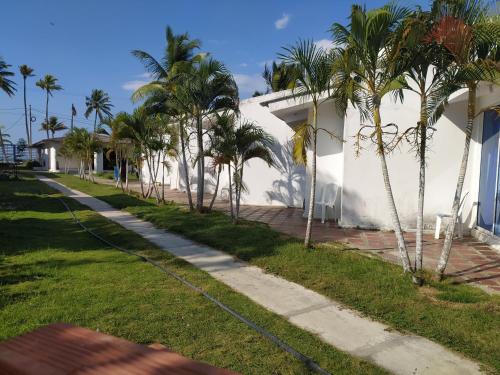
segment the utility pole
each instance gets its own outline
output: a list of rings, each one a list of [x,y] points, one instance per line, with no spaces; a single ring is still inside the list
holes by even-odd
[[[29,154],[30,160],[33,160],[32,155],[32,123],[36,121],[36,117],[32,115],[31,109],[31,105],[29,105],[29,139],[28,141],[30,149],[30,153]]]

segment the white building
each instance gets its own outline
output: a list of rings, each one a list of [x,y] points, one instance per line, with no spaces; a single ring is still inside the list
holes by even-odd
[[[32,147],[37,150],[37,154],[35,158],[41,165],[40,169],[52,172],[58,172],[64,169],[66,163],[70,172],[75,172],[79,169],[80,160],[75,157],[66,160],[58,153],[63,144],[64,137],[56,137],[52,138],[44,139],[33,144]],[[98,152],[94,153],[94,162],[93,169],[94,173],[99,173],[106,169],[106,161],[104,156],[104,152],[101,148]],[[110,137],[105,134],[98,134],[98,136],[103,145],[105,145],[110,142]]]
[[[344,117],[338,115],[332,102],[325,102],[319,107],[318,126],[333,132],[345,141],[334,140],[326,133],[319,133],[317,167],[317,195],[325,185],[333,183],[338,187],[335,212],[328,212],[329,217],[337,219],[340,226],[369,228],[392,229],[381,172],[380,161],[369,143],[358,158],[355,154],[354,137],[360,127],[360,113],[351,106]],[[291,141],[294,127],[311,117],[311,102],[303,99],[293,99],[288,90],[243,100],[240,104],[241,116],[265,129],[276,141],[274,149],[278,166],[269,169],[263,161],[253,159],[245,169],[244,181],[249,191],[242,196],[243,204],[307,207],[310,176],[310,170],[294,164],[291,157]],[[478,114],[475,120],[467,174],[463,194],[468,193],[464,203],[463,216],[467,228],[478,234],[500,233],[500,207],[495,207],[500,194],[498,183],[499,159],[500,120],[493,111]],[[424,218],[426,229],[433,229],[437,213],[450,212],[464,145],[464,130],[466,123],[467,93],[464,89],[452,96],[445,112],[435,126],[436,130],[429,144],[426,179],[426,196]],[[395,199],[403,226],[407,231],[416,227],[418,176],[418,164],[416,156],[406,143],[388,156],[388,165]],[[404,104],[391,102],[388,96],[382,103],[381,113],[383,124],[396,123],[400,132],[416,125],[419,118],[420,101],[417,95],[411,92],[405,92]],[[500,104],[500,87],[488,84],[479,85],[477,96],[477,111],[490,106]],[[173,162],[171,173],[164,180],[174,189],[184,189],[183,170],[179,162]],[[224,194],[227,187],[227,172],[222,174],[220,194]],[[191,169],[192,191],[196,190],[196,171]],[[207,192],[213,188],[213,183],[207,183]],[[208,181],[214,181],[214,176],[207,175]]]

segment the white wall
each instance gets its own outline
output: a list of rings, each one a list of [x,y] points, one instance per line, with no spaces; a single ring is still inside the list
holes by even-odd
[[[346,135],[342,216],[341,225],[348,226],[374,227],[386,229],[393,229],[387,208],[387,199],[383,185],[379,160],[375,155],[374,148],[369,144],[358,159],[354,154],[354,137],[360,126],[359,112],[350,108],[346,117]],[[466,95],[457,95],[457,100],[451,100],[444,114],[435,126],[436,131],[429,145],[427,156],[426,191],[424,217],[425,227],[429,229],[434,227],[436,213],[450,212],[455,190],[464,145],[466,118]],[[418,174],[417,158],[408,145],[405,144],[388,157],[388,164],[393,191],[402,224],[405,229],[414,229],[416,225]],[[463,193],[469,192],[463,211],[468,227],[473,226],[475,219],[475,205],[478,189],[482,116],[477,117],[475,123],[469,159],[469,166],[465,181]],[[419,116],[419,98],[415,93],[406,92],[404,104],[393,104],[388,98],[383,101],[381,114],[383,123],[396,123],[401,131],[415,125]],[[488,103],[492,104],[500,98],[499,90],[478,99],[478,108]]]

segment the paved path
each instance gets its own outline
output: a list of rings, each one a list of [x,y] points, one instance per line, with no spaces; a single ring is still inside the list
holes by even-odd
[[[236,260],[227,254],[199,244],[155,227],[150,223],[139,219],[129,213],[115,209],[106,203],[81,192],[70,189],[59,183],[43,176],[37,176],[40,180],[70,197],[89,207],[103,216],[127,229],[135,232],[163,249],[205,271],[215,278],[268,309],[284,317],[296,326],[318,335],[326,342],[346,352],[374,363],[396,374],[438,374],[442,375],[479,374],[479,366],[472,362],[427,339],[413,335],[405,335],[391,330],[388,326],[371,320],[319,294],[287,280],[264,273],[261,269]]]
[[[489,246],[471,237],[466,237],[461,240],[455,239],[446,271],[446,275],[461,283],[471,283],[482,288],[489,293],[500,293],[500,253]],[[395,264],[400,264],[399,252],[396,246],[396,238],[392,232],[341,228],[330,220],[323,224],[318,220],[313,220],[312,235],[313,240],[321,242],[343,242],[363,252],[380,257]],[[263,206],[241,205],[240,216],[245,219],[267,223],[273,229],[300,239],[304,238],[306,227],[306,223],[302,209],[271,206]],[[438,240],[434,239],[432,234],[425,233],[424,238],[425,243],[424,256],[424,267],[431,271],[435,270],[440,256],[443,242],[443,236]],[[167,201],[172,201],[182,204],[187,204],[187,193],[165,187],[164,194]],[[415,252],[415,233],[405,232],[405,239],[412,259]],[[229,213],[229,202],[217,200],[214,208]],[[115,185],[112,180],[95,177],[97,181],[102,184]],[[140,185],[136,182],[131,182],[130,189],[140,193]],[[212,195],[205,194],[205,204],[209,204]],[[193,199],[197,196],[194,192]]]

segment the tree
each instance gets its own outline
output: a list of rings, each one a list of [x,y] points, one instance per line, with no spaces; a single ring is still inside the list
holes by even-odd
[[[25,125],[27,137],[29,147],[29,155],[30,161],[32,158],[32,152],[31,148],[32,140],[30,129],[28,122],[28,111],[27,107],[26,86],[26,81],[28,77],[32,77],[34,76],[33,71],[33,69],[26,65],[21,65],[19,68],[20,72],[23,77],[23,95],[24,103],[25,121]]]
[[[419,8],[405,19],[397,33],[396,39],[401,50],[398,61],[400,65],[397,70],[404,71],[408,84],[406,89],[417,94],[420,99],[420,116],[416,126],[408,128],[401,137],[406,139],[416,153],[419,165],[418,202],[415,259],[414,269],[416,273],[416,282],[421,285],[423,281],[422,273],[423,259],[423,220],[425,189],[426,157],[427,143],[433,132],[433,126],[442,114],[448,98],[454,91],[458,90],[459,86],[456,81],[455,69],[449,66],[452,64],[451,56],[446,50],[436,43],[427,41],[427,37],[432,28],[435,15],[432,11],[423,11]]]
[[[272,92],[276,92],[284,90],[291,89],[296,86],[296,77],[295,66],[291,64],[287,64],[283,62],[278,65],[273,61],[270,69],[266,63],[262,76],[266,82],[268,90]]]
[[[91,95],[86,97],[85,101],[86,106],[86,110],[84,114],[87,119],[93,111],[95,112],[94,121],[94,132],[98,131],[97,130],[97,117],[101,123],[105,117],[112,117],[111,108],[113,106],[110,101],[109,95],[102,90],[98,89],[93,89]]]
[[[58,79],[51,75],[47,74],[43,78],[36,82],[36,86],[37,86],[46,92],[46,104],[45,123],[49,123],[48,107],[49,103],[49,96],[52,96],[54,91],[62,90],[62,86],[57,83]],[[49,138],[49,131],[47,127],[46,132],[47,138]]]
[[[363,125],[358,132],[358,142],[363,139],[372,140],[376,146],[376,151],[381,163],[382,174],[392,220],[404,272],[411,272],[412,269],[392,190],[386,159],[386,154],[391,151],[391,141],[386,139],[394,132],[395,124],[383,125],[380,110],[382,98],[387,94],[391,94],[402,99],[402,90],[405,86],[404,77],[396,69],[399,56],[394,39],[395,31],[399,26],[402,20],[410,14],[408,10],[392,4],[380,8],[368,11],[359,5],[353,5],[350,17],[350,24],[346,27],[338,23],[334,23],[331,29],[337,48],[337,57],[333,68],[335,85],[334,96],[339,107],[346,109],[348,101],[359,108],[362,120],[369,119],[372,125]],[[367,130],[371,131],[369,135],[362,134]]]
[[[83,128],[75,128],[64,138],[63,145],[74,155],[80,158],[79,176],[82,178],[94,181],[92,168],[94,153],[98,151],[102,148],[102,143],[99,139],[96,133],[91,133]],[[86,169],[88,173],[86,178],[85,171]]]
[[[181,71],[188,69],[192,63],[200,58],[200,55],[195,55],[194,51],[200,48],[200,41],[196,39],[191,39],[187,33],[181,34],[174,34],[171,28],[167,26],[166,31],[166,44],[163,58],[159,61],[147,52],[139,50],[132,51],[132,54],[138,58],[144,65],[147,71],[151,74],[153,81],[139,88],[133,95],[133,100],[136,101],[148,98],[146,106],[153,108],[159,113],[161,112],[166,113],[176,121],[178,125],[178,133],[180,137],[180,141],[184,172],[186,177],[186,187],[190,209],[194,209],[191,191],[186,151],[187,147],[187,128],[188,122],[184,104],[185,100],[181,97],[184,92],[179,89],[179,81],[177,77]]]
[[[331,60],[326,51],[309,40],[300,41],[294,46],[284,48],[285,53],[279,55],[287,65],[293,66],[296,72],[295,76],[298,84],[292,87],[294,96],[300,99],[310,98],[312,102],[312,123],[307,122],[297,127],[294,136],[294,147],[293,158],[299,164],[307,165],[307,150],[310,146],[312,151],[311,170],[311,180],[309,196],[308,218],[304,243],[306,247],[310,247],[311,237],[311,231],[314,214],[316,191],[316,170],[317,148],[317,138],[319,130],[326,130],[318,127],[318,110],[321,104],[330,98],[331,92],[332,75],[331,73],[332,69]],[[328,132],[329,135],[338,138],[335,134]]]
[[[205,184],[204,138],[205,132],[203,122],[210,119],[218,112],[227,110],[238,111],[238,89],[233,77],[222,63],[211,58],[203,58],[198,62],[193,64],[189,70],[185,71],[180,74],[181,83],[178,90],[183,92],[182,98],[186,100],[183,108],[193,121],[194,133],[196,137],[197,147],[197,198],[196,207],[199,212],[203,212],[203,205]]]
[[[53,139],[56,132],[61,131],[67,129],[66,125],[63,124],[65,123],[60,122],[56,116],[50,116],[48,123],[44,121],[41,125],[41,130],[45,130],[48,133],[50,131],[52,135]]]
[[[446,48],[452,56],[454,64],[457,70],[457,81],[462,82],[468,91],[467,118],[464,147],[452,208],[451,220],[446,230],[445,238],[441,254],[436,271],[438,277],[442,278],[448,261],[460,205],[461,198],[468,160],[474,120],[477,115],[476,110],[476,94],[477,86],[480,81],[487,81],[499,83],[499,66],[500,24],[497,19],[487,17],[488,11],[486,4],[479,0],[457,0],[453,1],[436,1],[434,5],[435,11],[439,16],[429,35],[428,40],[439,44]]]
[[[244,121],[234,131],[234,153],[232,162],[234,167],[235,199],[235,212],[233,218],[234,223],[238,223],[241,198],[241,194],[245,187],[243,179],[244,173],[244,167],[246,163],[253,159],[257,158],[263,160],[270,167],[274,164],[272,155],[270,151],[270,147],[274,142],[271,136],[265,132],[262,128],[250,122]]]
[[[12,66],[8,64],[0,57],[0,90],[4,91],[8,96],[13,96],[15,91],[16,91],[15,86],[15,82],[8,78],[14,76],[14,73],[9,70],[8,69]]]

